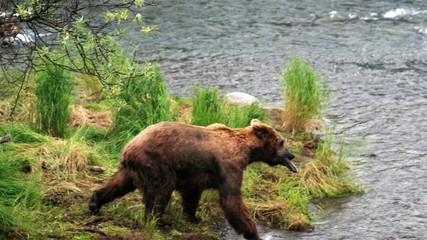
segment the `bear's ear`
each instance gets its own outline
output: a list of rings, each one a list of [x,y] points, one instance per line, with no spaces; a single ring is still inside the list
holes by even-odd
[[[268,130],[265,124],[261,122],[261,121],[257,119],[253,119],[251,122],[251,125],[253,133],[260,139],[264,139],[265,135],[267,134]]]
[[[265,128],[263,123],[259,120],[257,119],[253,119],[250,124],[253,128],[254,129],[263,129]]]

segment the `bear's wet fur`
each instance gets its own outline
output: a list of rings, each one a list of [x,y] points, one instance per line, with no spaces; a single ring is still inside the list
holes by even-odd
[[[293,171],[297,169],[289,162],[295,157],[285,146],[283,137],[274,129],[258,120],[254,119],[248,127],[232,129],[222,124],[215,124],[205,127],[196,126],[173,122],[162,122],[148,127],[133,139],[125,146],[121,156],[120,168],[104,186],[94,192],[89,202],[89,207],[92,213],[96,214],[103,205],[138,188],[143,195],[146,215],[152,213],[160,217],[168,204],[173,191],[178,191],[182,197],[182,203],[185,217],[192,222],[199,222],[196,213],[202,192],[206,189],[218,189],[220,194],[220,203],[227,219],[233,228],[247,239],[259,239],[256,225],[242,198],[241,190],[243,171],[252,162],[261,161],[273,166],[280,164],[286,166]]]

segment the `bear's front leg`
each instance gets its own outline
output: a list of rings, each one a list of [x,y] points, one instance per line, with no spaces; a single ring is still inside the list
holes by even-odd
[[[221,184],[220,189],[220,199],[222,208],[225,214],[227,219],[236,232],[243,235],[245,239],[260,240],[254,220],[252,218],[249,210],[246,206],[241,196],[241,184],[242,180],[241,176],[234,176],[229,175],[227,179]]]
[[[222,196],[224,194],[221,194],[221,204],[222,207],[227,219],[232,226],[239,234],[243,234],[246,239],[260,240],[257,230],[256,225],[248,209],[241,198],[240,194],[232,194],[234,195],[227,194],[227,196]]]

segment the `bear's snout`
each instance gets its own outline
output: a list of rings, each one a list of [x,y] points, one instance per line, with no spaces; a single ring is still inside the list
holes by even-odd
[[[282,157],[287,159],[290,160],[294,159],[295,157],[294,153],[293,155],[289,150],[286,150],[283,155]]]
[[[295,157],[295,155],[289,152],[288,153],[287,157],[289,160],[293,160]]]

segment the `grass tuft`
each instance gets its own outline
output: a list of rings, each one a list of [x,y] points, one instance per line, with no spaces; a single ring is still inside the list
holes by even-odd
[[[283,74],[283,82],[285,89],[285,105],[283,117],[283,129],[294,133],[303,129],[309,120],[319,115],[323,105],[324,97],[326,96],[326,92],[321,90],[321,80],[319,76],[308,61],[304,61],[299,58],[293,58],[286,67]]]
[[[195,90],[194,94],[192,98],[192,119],[191,123],[195,125],[204,126],[209,125],[213,123],[220,123],[224,103],[219,97],[218,89],[208,89],[210,88],[203,89],[197,86]]]
[[[0,124],[0,130],[4,135],[8,135],[12,136],[14,142],[23,143],[42,143],[48,141],[49,137],[42,134],[38,133],[22,124],[18,122],[19,123],[7,124]]]
[[[65,137],[69,115],[68,107],[70,105],[73,86],[68,77],[64,69],[57,66],[49,62],[45,64],[45,68],[40,70],[37,75],[35,90],[35,94],[37,98],[37,102],[36,106],[37,112],[35,128],[54,137]]]
[[[118,106],[113,118],[113,124],[109,133],[114,142],[111,146],[115,151],[121,151],[123,145],[145,128],[150,125],[163,121],[171,121],[175,119],[175,115],[171,111],[171,105],[164,79],[157,66],[152,64],[147,64],[141,71],[141,76],[135,78],[131,78],[121,83],[119,93],[117,97],[117,102]]]
[[[310,197],[305,189],[298,187],[298,175],[293,174],[289,174],[281,167],[272,168],[263,164],[252,164],[245,172],[242,191],[255,218],[259,221],[270,226],[288,229],[301,230],[310,228],[310,214],[307,208]]]
[[[345,136],[342,136],[338,149],[339,154],[337,155],[333,145],[333,138],[334,132],[330,129],[326,129],[324,141],[320,142],[316,150],[316,159],[306,164],[300,173],[301,177],[300,186],[306,188],[307,190],[313,198],[332,197],[340,197],[349,195],[353,193],[358,193],[363,192],[363,189],[355,184],[351,178],[347,175],[350,167],[347,160],[349,154],[353,146],[350,146],[347,150],[345,147]]]

